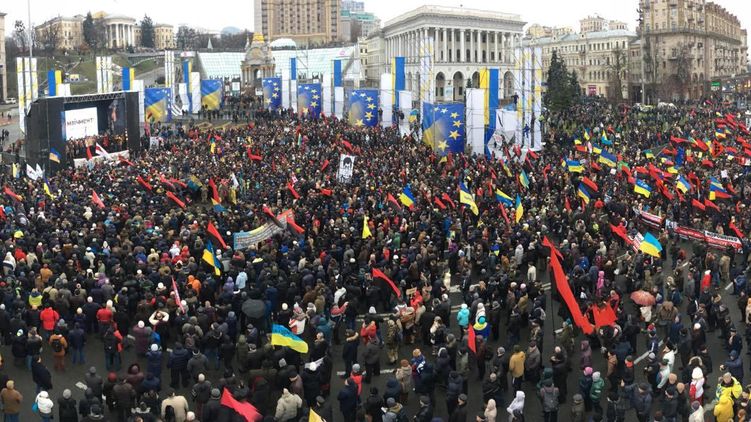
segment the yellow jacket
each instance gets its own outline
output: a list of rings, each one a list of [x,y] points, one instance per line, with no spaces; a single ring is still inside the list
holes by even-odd
[[[718,403],[715,407],[713,412],[717,422],[729,422],[733,421],[734,416],[733,407],[733,403],[731,399],[727,396],[723,395],[720,399]]]
[[[512,375],[512,377],[517,378],[521,378],[524,374],[524,364],[526,357],[525,352],[521,351],[520,352],[514,353],[511,357],[509,363],[509,370]]]

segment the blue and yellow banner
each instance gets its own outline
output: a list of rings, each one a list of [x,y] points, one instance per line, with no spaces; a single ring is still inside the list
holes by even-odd
[[[171,93],[171,88],[146,88],[144,91],[144,114],[146,122],[167,122],[171,121],[171,109],[170,105]]]
[[[463,153],[465,148],[465,121],[464,104],[460,103],[447,103],[435,105],[428,103],[423,103],[423,141],[434,148],[432,149],[442,156],[451,153]]]
[[[222,94],[222,80],[201,80],[201,105],[208,110],[219,110],[222,104],[223,95]]]
[[[378,90],[374,89],[358,89],[352,91],[349,97],[349,105],[348,120],[351,125],[359,127],[365,126],[370,127],[376,126],[378,122]]]
[[[405,57],[394,57],[391,64],[392,84],[392,94],[394,111],[399,109],[399,100],[398,91],[405,90],[406,85],[405,70]]]
[[[297,97],[298,112],[302,115],[306,115],[312,118],[316,119],[320,116],[321,110],[321,101],[322,89],[320,83],[311,83],[307,84],[301,84],[298,86]]]
[[[131,90],[131,86],[134,79],[135,81],[135,69],[126,67],[122,67],[122,90],[127,91]]]
[[[480,88],[485,90],[484,98],[484,124],[492,129],[490,132],[491,136],[495,129],[495,125],[496,121],[495,117],[495,113],[498,107],[499,100],[498,96],[499,86],[499,69],[495,68],[491,69],[485,68],[480,71]]]
[[[48,92],[50,97],[53,97],[57,95],[57,88],[62,82],[62,75],[61,71],[57,70],[48,70],[48,82],[49,90]]]
[[[265,108],[275,110],[281,107],[281,78],[277,77],[270,78],[262,78],[262,85]]]

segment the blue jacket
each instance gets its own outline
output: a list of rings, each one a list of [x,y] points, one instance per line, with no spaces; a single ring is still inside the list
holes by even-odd
[[[470,314],[469,309],[460,309],[457,314],[457,324],[463,327],[467,327],[469,324],[469,320]]]

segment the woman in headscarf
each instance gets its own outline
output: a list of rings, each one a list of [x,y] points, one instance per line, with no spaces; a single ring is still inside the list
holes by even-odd
[[[509,415],[509,420],[514,420],[514,415],[515,411],[523,412],[525,399],[525,393],[522,391],[517,391],[515,397],[511,403],[506,409]]]
[[[496,420],[497,414],[496,401],[493,399],[489,399],[487,403],[484,411],[484,415],[486,419],[486,422],[495,422]]]

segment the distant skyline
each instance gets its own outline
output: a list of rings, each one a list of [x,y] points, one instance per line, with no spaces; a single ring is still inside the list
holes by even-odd
[[[241,29],[254,30],[253,14],[253,0],[242,1],[214,0],[207,6],[187,6],[183,3],[165,2],[155,2],[151,0],[99,0],[95,2],[80,0],[69,0],[63,3],[56,0],[30,0],[32,24],[37,25],[58,15],[69,16],[99,11],[130,16],[140,21],[146,13],[157,23],[168,23],[176,27],[181,24],[213,30],[231,26]],[[529,24],[536,23],[547,26],[568,26],[578,32],[580,18],[597,14],[608,19],[626,21],[630,30],[634,30],[636,25],[638,1],[571,0],[562,7],[562,2],[553,0],[527,0],[523,2],[489,2],[485,0],[433,0],[427,1],[405,0],[365,0],[365,10],[374,13],[383,23],[403,13],[423,5],[459,6],[468,8],[518,14]],[[22,20],[27,24],[27,9],[25,1],[6,1],[0,8],[0,12],[6,12],[6,32],[12,32],[15,20]],[[751,8],[747,0],[715,0],[739,18],[743,27],[751,31]]]

